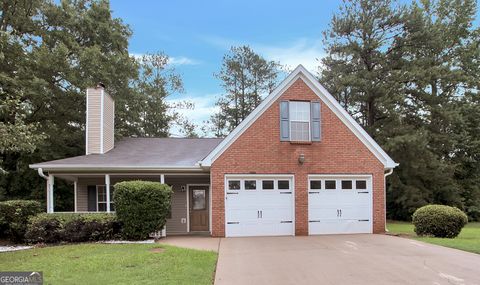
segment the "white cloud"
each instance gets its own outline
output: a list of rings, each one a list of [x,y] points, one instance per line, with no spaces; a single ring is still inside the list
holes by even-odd
[[[205,121],[210,120],[211,115],[218,111],[218,107],[214,105],[217,99],[222,94],[216,93],[201,95],[191,93],[180,97],[182,98],[169,99],[168,102],[172,104],[180,103],[185,101],[192,102],[195,106],[193,110],[191,109],[176,109],[179,113],[190,121],[198,126],[202,126]],[[171,131],[175,136],[181,133],[176,125]]]
[[[325,55],[322,43],[319,39],[300,38],[281,44],[267,44],[258,42],[256,43],[243,42],[227,38],[215,36],[204,36],[200,39],[213,46],[226,50],[230,49],[231,46],[247,45],[251,46],[253,50],[269,60],[279,61],[283,65],[284,65],[290,70],[294,69],[297,65],[302,64],[309,70],[315,73],[318,71],[318,67],[321,65],[320,61]]]
[[[169,60],[169,64],[174,65],[196,65],[200,64],[200,61],[183,56],[179,56],[181,57],[170,57]]]
[[[201,63],[199,60],[194,59],[184,56],[169,56],[169,60],[168,64],[173,65],[179,66],[180,65],[197,65]],[[130,56],[132,56],[137,60],[142,58],[145,54],[139,53],[130,53]]]
[[[270,60],[278,61],[289,69],[294,69],[297,65],[301,64],[309,70],[315,73],[320,65],[320,61],[325,55],[321,41],[317,40],[310,40],[305,38],[301,38],[286,45],[254,45],[254,50],[260,53],[266,58]]]

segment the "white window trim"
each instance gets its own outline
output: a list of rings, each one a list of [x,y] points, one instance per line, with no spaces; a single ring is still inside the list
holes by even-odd
[[[373,191],[373,176],[368,174],[354,174],[350,175],[346,174],[309,174],[308,177],[308,191],[326,191],[331,190],[354,191],[363,191],[368,190]],[[336,189],[325,189],[325,180],[332,180],[336,181]],[[342,189],[341,184],[341,180],[352,180],[352,189]],[[356,189],[356,181],[359,180],[366,181],[366,189]],[[321,189],[311,189],[310,181],[321,181]]]
[[[240,191],[254,192],[255,191],[271,191],[290,192],[293,186],[292,183],[292,179],[290,179],[290,176],[269,176],[261,175],[259,179],[257,176],[247,176],[237,177],[229,175],[230,176],[226,179],[225,186],[227,192],[231,191],[231,193],[237,193]],[[263,189],[263,180],[273,181],[274,189]],[[240,189],[229,189],[229,181],[239,181],[240,185]],[[255,181],[256,185],[256,189],[245,189],[245,181]],[[279,189],[279,181],[288,181],[289,185],[289,189]]]
[[[105,213],[103,212],[107,213],[107,211],[99,211],[99,204],[105,204],[105,210],[107,205],[107,200],[101,202],[100,203],[98,197],[99,199],[98,193],[99,195],[99,189],[100,187],[104,187],[105,189],[105,196],[106,194],[107,196],[106,185],[95,185],[96,187],[96,212]],[[114,204],[114,203],[110,198],[110,204]],[[110,213],[114,212],[116,211],[110,211]],[[110,193],[111,195],[111,190]]]
[[[297,142],[310,142],[312,141],[311,136],[311,102],[303,101],[297,101],[291,100],[293,101],[289,101],[289,105],[290,105],[288,109],[289,111],[289,135],[290,141]],[[292,120],[291,111],[292,109],[290,103],[292,103],[293,102],[298,102],[307,103],[309,106],[308,110],[309,114],[309,118],[306,120]],[[293,140],[292,137],[292,122],[300,122],[304,123],[307,122],[308,124],[308,132],[309,136],[308,140]]]

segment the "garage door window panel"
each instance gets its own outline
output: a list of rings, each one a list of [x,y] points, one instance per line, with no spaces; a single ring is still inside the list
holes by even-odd
[[[262,189],[265,190],[274,190],[274,186],[275,182],[274,180],[262,180]]]
[[[228,189],[231,190],[240,190],[241,186],[240,180],[231,180],[229,181],[228,182]]]
[[[257,186],[257,181],[255,180],[245,180],[244,183],[244,189],[247,190],[255,190],[257,189],[256,184]]]
[[[330,190],[335,190],[336,188],[336,180],[325,180],[325,189]]]
[[[353,185],[352,184],[352,180],[342,180],[341,183],[342,190],[352,190]]]
[[[322,188],[321,184],[321,180],[311,180],[310,183],[310,189],[313,190],[321,190]]]
[[[290,181],[288,180],[279,180],[278,183],[278,189],[281,190],[290,190]]]
[[[357,180],[356,183],[356,189],[363,190],[367,189],[367,185],[366,180]]]

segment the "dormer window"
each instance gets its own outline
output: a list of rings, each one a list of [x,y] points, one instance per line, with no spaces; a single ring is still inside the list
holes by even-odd
[[[320,102],[300,101],[280,101],[280,137],[281,141],[302,142],[320,141],[321,136],[320,111]]]

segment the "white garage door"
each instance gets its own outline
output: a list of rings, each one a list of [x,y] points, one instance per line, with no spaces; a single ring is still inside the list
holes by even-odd
[[[372,233],[372,181],[371,176],[359,175],[352,175],[348,176],[342,175],[309,175],[309,182],[308,209],[309,231],[309,235],[322,234],[370,233]]]
[[[226,237],[255,236],[294,235],[294,193],[293,176],[277,175],[260,176],[256,175],[228,175],[225,180],[226,201],[225,205],[226,225]]]

